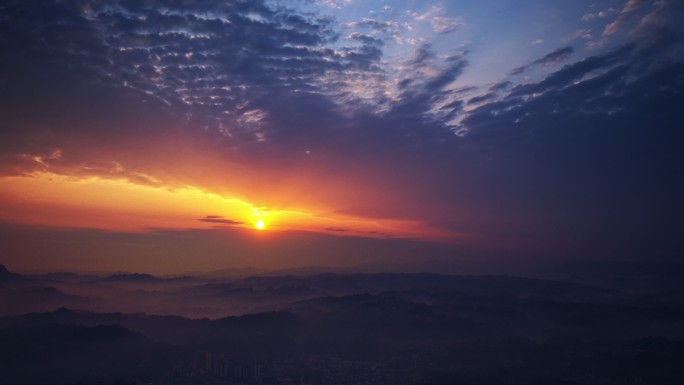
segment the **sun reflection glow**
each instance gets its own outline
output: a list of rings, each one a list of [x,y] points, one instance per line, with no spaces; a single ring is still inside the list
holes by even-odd
[[[420,222],[393,220],[377,220],[336,214],[329,211],[309,212],[280,207],[270,208],[243,200],[214,193],[193,186],[175,187],[154,186],[138,184],[126,179],[112,179],[93,176],[79,177],[62,175],[49,172],[37,172],[30,175],[6,177],[0,177],[0,221],[18,223],[75,228],[93,228],[111,231],[147,231],[154,229],[240,228],[246,227],[258,230],[284,231],[309,231],[341,236],[380,237],[401,237],[425,236],[427,232]]]

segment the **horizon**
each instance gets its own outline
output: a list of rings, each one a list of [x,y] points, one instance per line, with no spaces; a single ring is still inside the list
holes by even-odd
[[[40,269],[26,270],[14,269],[1,261],[0,263],[7,271],[28,277],[38,277],[65,274],[72,274],[83,277],[140,276],[148,276],[161,279],[190,278],[199,278],[217,280],[227,280],[258,277],[306,277],[324,275],[436,275],[458,277],[518,277],[527,279],[554,280],[571,282],[587,280],[600,280],[680,276],[684,271],[684,265],[677,260],[653,260],[649,261],[635,260],[579,260],[555,261],[544,264],[534,264],[517,269],[509,265],[496,268],[477,260],[429,259],[420,262],[412,261],[400,263],[389,260],[345,266],[311,265],[277,268],[233,267],[205,270],[190,270],[179,272],[158,272],[139,270],[88,270],[70,269],[52,270]]]

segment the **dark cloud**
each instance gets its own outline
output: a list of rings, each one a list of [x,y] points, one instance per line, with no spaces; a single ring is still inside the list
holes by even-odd
[[[336,141],[338,148],[330,149],[345,156],[344,142],[352,149],[362,137],[372,140],[378,130],[364,126],[365,120],[372,121],[366,108],[356,104],[353,82],[362,80],[366,86],[384,81],[380,67],[382,40],[370,34],[353,33],[350,37],[354,44],[341,44],[330,20],[284,8],[273,8],[260,1],[226,3],[213,0],[196,4],[119,2],[114,4],[68,1],[56,3],[48,2],[45,7],[19,2],[6,2],[3,6],[2,38],[0,48],[8,59],[4,62],[2,75],[10,90],[2,100],[24,109],[55,109],[55,115],[50,120],[76,131],[97,130],[108,131],[89,135],[110,135],[112,125],[120,132],[127,127],[136,134],[145,123],[149,127],[141,131],[151,132],[168,124],[164,121],[141,121],[142,114],[162,116],[176,127],[183,125],[198,132],[217,133],[220,140],[238,151],[259,155],[257,147],[276,155],[268,146],[287,150],[292,143],[321,148]],[[461,74],[466,62],[460,55],[449,60],[435,77],[407,80],[414,83],[398,103],[390,100],[388,116],[411,115],[412,122],[419,124],[431,113],[432,105],[445,97],[443,89]],[[114,117],[112,122],[92,124],[66,122],[60,111],[91,111],[94,121],[106,113],[95,112],[97,108],[110,109],[106,114]],[[389,33],[398,28],[393,22],[365,19],[358,24],[380,33]],[[402,142],[404,133],[386,129],[381,135],[385,143]],[[73,100],[74,106],[63,106],[66,100]],[[349,108],[357,114],[350,119]],[[381,95],[386,91],[378,87],[377,94]],[[60,93],[45,89],[52,86]],[[416,60],[424,62],[420,52]],[[422,52],[429,56],[427,45]]]
[[[651,253],[674,256],[680,248],[672,242],[673,229],[682,227],[677,223],[682,210],[672,210],[672,203],[684,190],[681,178],[673,178],[684,159],[677,149],[684,144],[684,136],[677,123],[684,117],[682,110],[673,106],[684,103],[684,54],[673,55],[671,48],[678,40],[669,38],[670,32],[663,30],[659,37],[620,47],[614,51],[588,58],[566,66],[538,82],[513,86],[504,96],[488,102],[469,112],[462,122],[471,132],[464,140],[490,159],[480,172],[500,180],[491,184],[492,189],[511,198],[502,210],[511,210],[517,206],[520,229],[530,225],[539,239],[546,237],[583,239],[575,244],[567,240],[567,253],[638,256]],[[528,223],[533,221],[554,223],[548,232]],[[668,65],[663,65],[664,54],[669,58]],[[497,201],[493,196],[487,202]]]
[[[424,65],[435,58],[435,55],[431,48],[430,44],[422,44],[416,52],[415,57],[411,60],[409,64],[415,67],[419,67]]]
[[[467,61],[463,59],[463,56],[459,55],[448,58],[447,62],[449,66],[437,76],[429,80],[425,87],[428,92],[434,92],[442,90],[446,86],[456,80],[456,78],[462,74],[464,69],[467,65]]]
[[[468,100],[466,104],[476,104],[495,98],[496,94],[494,93],[488,93],[483,95],[474,97]]]
[[[523,73],[528,67],[529,66],[519,66],[521,67],[516,67],[510,71],[510,75],[518,75]]]
[[[313,91],[325,71],[368,70],[381,55],[376,42],[337,51],[323,47],[324,43],[336,39],[328,20],[281,9],[273,9],[258,1],[225,3],[217,1],[202,2],[191,7],[180,4],[157,4],[148,1],[143,5],[127,2],[111,4],[68,2],[47,2],[41,6],[19,2],[6,2],[2,12],[7,16],[2,25],[0,48],[7,57],[33,63],[37,70],[72,79],[79,83],[98,83],[115,90],[137,92],[141,98],[152,98],[168,106],[168,111],[178,116],[189,117],[191,122],[217,129],[239,125],[243,106],[255,98],[273,92]],[[9,60],[3,75],[15,78],[21,70]]]
[[[340,233],[350,233],[356,236],[367,236],[387,238],[396,238],[390,234],[382,232],[376,231],[357,231],[344,228],[330,227],[325,229],[326,231]]]
[[[465,52],[447,57],[441,68],[434,65],[435,56],[430,45],[425,44],[418,49],[414,58],[407,63],[411,70],[412,77],[406,79],[400,83],[401,94],[399,98],[391,104],[389,109],[382,117],[395,127],[394,134],[411,137],[412,144],[431,142],[436,143],[445,140],[444,135],[449,136],[453,135],[446,122],[462,108],[463,102],[459,100],[451,100],[452,97],[459,94],[462,90],[451,90],[447,89],[463,72],[468,65]],[[421,72],[426,67],[430,68],[430,75],[426,75]],[[407,127],[411,133],[397,130],[402,127]],[[418,127],[425,128],[424,131],[414,129]]]
[[[574,48],[570,46],[562,48],[560,48],[546,55],[540,59],[539,59],[534,63],[545,65],[553,65],[566,60],[570,58],[574,52]]]
[[[241,225],[245,222],[228,219],[222,216],[210,215],[206,216],[206,217],[198,219],[198,221],[211,223],[215,223],[227,225]]]
[[[349,41],[350,40],[357,41],[365,44],[378,46],[382,46],[384,45],[384,41],[382,40],[367,34],[362,34],[358,32],[354,32],[348,36]]]
[[[509,98],[535,94],[544,92],[548,90],[560,88],[568,86],[588,75],[603,70],[622,64],[627,60],[634,49],[634,46],[630,44],[622,47],[610,53],[600,56],[593,56],[567,66],[553,73],[538,83],[519,85],[513,88]]]
[[[489,91],[495,92],[498,91],[504,90],[510,87],[513,83],[509,81],[504,81],[497,83],[489,87]]]
[[[342,228],[328,227],[330,228],[325,228],[326,231],[337,232],[348,232],[351,230]]]
[[[524,72],[530,68],[539,65],[547,66],[554,65],[567,60],[571,57],[574,52],[574,48],[570,46],[560,48],[527,65],[515,68],[511,71],[510,75],[518,75]]]

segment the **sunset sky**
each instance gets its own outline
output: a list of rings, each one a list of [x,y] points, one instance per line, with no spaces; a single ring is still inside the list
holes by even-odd
[[[0,3],[0,224],[0,262],[19,271],[105,270],[177,273],[239,267],[349,266],[374,263],[409,263],[434,259],[468,259],[510,264],[520,261],[681,258],[684,174],[684,2],[676,0],[518,1],[363,1],[359,0],[239,1],[8,1]]]

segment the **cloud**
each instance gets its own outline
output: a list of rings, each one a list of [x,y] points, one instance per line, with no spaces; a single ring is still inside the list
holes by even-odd
[[[618,16],[614,21],[606,25],[603,32],[603,37],[607,37],[613,35],[619,31],[630,16],[632,14],[639,10],[648,4],[650,2],[647,0],[628,0],[623,7]]]
[[[574,52],[574,48],[570,46],[560,48],[527,65],[519,67],[514,68],[511,72],[512,75],[516,75],[520,74],[524,72],[528,69],[532,67],[537,65],[548,66],[555,65],[570,58]]]
[[[100,84],[118,92],[130,92],[159,103],[161,108],[198,126],[240,136],[245,140],[259,141],[258,132],[247,130],[240,133],[228,132],[230,126],[243,126],[240,121],[245,115],[242,106],[264,95],[280,92],[314,92],[326,86],[326,73],[336,72],[363,73],[377,71],[373,67],[380,57],[379,41],[368,36],[351,35],[361,46],[326,48],[326,43],[337,39],[329,20],[286,10],[276,10],[259,1],[228,4],[216,1],[210,1],[193,8],[175,5],[121,3],[116,5],[93,4],[85,13],[72,2],[52,3],[44,9],[11,2],[5,4],[5,27],[19,39],[2,40],[2,51],[14,57],[27,49],[45,70],[66,72],[55,76],[81,78],[81,83]],[[367,24],[377,27],[391,25],[367,20]]]
[[[510,87],[513,83],[510,81],[506,80],[495,84],[489,87],[489,91],[500,91]]]
[[[649,4],[649,0],[628,0],[625,4],[621,12],[622,14],[633,12],[646,5]]]
[[[352,230],[341,228],[330,227],[325,229],[326,231],[337,232],[348,232]]]
[[[364,18],[359,22],[353,22],[352,26],[366,27],[376,32],[394,33],[399,31],[399,24],[394,21],[381,21],[376,19],[370,18]]]
[[[62,110],[94,110],[89,104],[111,105],[130,112],[117,116],[117,126],[126,127],[143,109],[150,120],[169,120],[174,125],[221,136],[234,149],[245,149],[256,144],[280,140],[307,140],[308,128],[320,120],[315,114],[338,119],[347,114],[395,110],[402,90],[392,90],[392,80],[387,75],[391,70],[383,60],[384,42],[401,34],[402,26],[397,21],[366,18],[352,24],[355,30],[342,40],[330,19],[283,7],[272,7],[262,1],[231,3],[210,1],[190,7],[180,4],[135,3],[97,4],[82,8],[71,2],[52,3],[44,10],[17,2],[5,3],[3,26],[21,39],[3,39],[0,43],[8,58],[20,58],[28,51],[36,68],[25,68],[22,63],[8,60],[5,64],[12,89],[16,91],[11,104],[37,105],[42,100],[20,95],[33,92],[49,96],[40,89],[58,79],[68,84],[69,92],[82,94],[66,98],[83,103]],[[436,91],[451,83],[462,72],[463,64],[453,65],[449,58],[439,57],[423,68],[427,72],[424,81],[410,80],[419,88]],[[429,16],[441,33],[446,33],[457,25],[436,8]],[[288,112],[281,111],[274,100],[290,99],[313,103],[321,109],[306,113],[310,106],[296,106]],[[417,117],[431,114],[440,96],[421,104],[422,111],[415,110]],[[87,97],[94,85],[99,88],[98,94],[124,99],[115,101]],[[43,107],[60,105],[52,100],[44,100]],[[33,72],[44,74],[45,80],[32,79]],[[283,125],[284,114],[293,124]],[[150,127],[168,124],[154,122]],[[55,32],[44,36],[47,30]]]
[[[467,104],[478,104],[496,97],[496,93],[488,93],[486,94],[474,97],[468,100]]]
[[[340,42],[329,20],[288,9],[272,9],[261,1],[234,3],[210,1],[195,6],[123,3],[114,5],[95,4],[85,10],[70,2],[51,3],[43,8],[16,2],[5,2],[3,11],[1,48],[8,59],[3,62],[3,81],[8,90],[3,99],[4,105],[17,107],[14,111],[38,108],[45,121],[30,122],[33,128],[62,126],[77,136],[121,136],[128,130],[132,136],[157,135],[165,126],[183,130],[186,135],[212,138],[216,134],[227,147],[248,151],[253,144],[305,135],[307,130],[276,120],[285,114],[274,101],[292,97],[290,120],[308,127],[322,115],[339,119],[340,110],[355,103],[360,89],[375,92],[372,85],[383,81],[380,66],[382,40],[367,34],[351,33],[351,43]],[[52,150],[21,148],[23,140],[18,136],[4,143],[16,162],[26,153],[31,165],[31,158]],[[359,24],[393,33],[394,23],[366,19]],[[74,147],[62,142],[66,154],[60,169],[68,173],[66,166],[73,158]],[[62,111],[79,111],[79,122],[68,122]],[[112,117],[105,123],[95,115],[105,113]],[[118,162],[127,173],[130,168],[118,158]],[[313,103],[323,110],[308,112]],[[51,161],[49,167],[56,168],[59,162]],[[93,172],[102,167],[86,166]],[[150,174],[143,170],[134,170],[139,174]],[[90,114],[94,123],[86,122]],[[16,124],[27,125],[27,119]]]
[[[442,90],[451,83],[456,80],[457,77],[461,75],[464,69],[467,65],[467,61],[463,59],[460,55],[450,57],[447,61],[448,65],[442,72],[428,81],[425,87],[428,92],[434,92]]]
[[[426,11],[422,12],[412,11],[408,12],[415,22],[429,22],[430,25],[433,31],[440,34],[447,34],[452,32],[464,25],[464,20],[460,17],[446,16],[443,6],[437,5],[433,5]]]
[[[198,221],[212,223],[216,223],[226,225],[241,225],[245,222],[228,219],[222,216],[212,215],[210,215],[206,216],[206,217],[198,219]]]
[[[584,14],[581,18],[582,21],[586,22],[594,20],[597,18],[605,18],[621,12],[616,9],[611,7],[610,8],[600,11],[596,13],[588,13]]]
[[[680,2],[666,1],[662,0],[654,3],[653,11],[643,16],[639,22],[636,29],[636,33],[644,37],[653,38],[650,35],[656,34],[658,36],[668,30],[672,33],[680,34],[684,33],[684,27],[682,27],[681,20],[684,15],[684,5]]]
[[[645,244],[657,249],[658,239],[668,238],[657,233],[668,234],[678,215],[667,214],[666,205],[656,204],[659,195],[667,202],[674,198],[673,191],[681,191],[681,184],[664,175],[673,175],[675,165],[684,161],[676,148],[684,143],[684,137],[674,122],[682,121],[682,112],[672,107],[684,101],[684,50],[680,49],[682,35],[674,35],[671,27],[639,32],[637,43],[627,44],[605,53],[570,63],[537,81],[521,81],[512,77],[496,86],[497,94],[483,93],[464,114],[461,122],[468,133],[463,140],[470,150],[478,152],[487,161],[479,164],[476,171],[494,177],[492,172],[507,182],[491,184],[507,190],[506,195],[516,195],[522,216],[526,210],[546,205],[556,216],[567,207],[566,219],[559,220],[568,231],[586,240],[588,236],[581,226],[597,227],[616,243],[625,242],[643,250]],[[657,226],[658,231],[647,230],[648,226]],[[511,210],[510,205],[495,210]],[[637,217],[641,224],[634,224]],[[628,240],[631,233],[635,240]]]
[[[356,41],[370,45],[382,46],[384,45],[384,41],[367,34],[363,34],[358,32],[352,32],[347,38],[347,39]]]
[[[574,51],[573,47],[567,46],[568,47],[561,48],[544,56],[536,61],[534,62],[543,65],[554,65],[558,63],[566,60],[570,58]]]
[[[595,15],[589,14],[594,18],[606,19],[611,18],[612,20],[605,25],[598,40],[593,40],[593,33],[582,34],[582,38],[589,40],[586,45],[588,49],[599,49],[605,46],[612,37],[627,26],[632,25],[635,20],[640,20],[638,24],[637,29],[648,19],[662,9],[672,7],[672,2],[665,0],[656,1],[642,0],[628,0],[619,11],[612,7],[599,12]],[[649,4],[656,10],[643,16],[645,11]],[[633,30],[626,33],[633,33],[637,30]]]
[[[339,1],[331,0],[316,0],[316,2],[324,5],[330,8],[337,9],[341,9],[344,7],[351,5],[355,1],[351,0],[337,0]]]
[[[435,60],[435,55],[430,44],[423,44],[416,50],[414,58],[408,63],[415,67],[420,67],[429,64],[434,58]]]
[[[454,31],[464,25],[464,20],[460,18],[446,17],[440,16],[436,16],[431,19],[431,25],[434,31],[441,34],[446,34]]]
[[[513,88],[507,98],[510,101],[516,101],[520,98],[531,97],[538,94],[542,94],[546,92],[565,88],[572,85],[576,85],[578,81],[599,71],[620,67],[634,50],[634,45],[627,45],[605,55],[591,57],[567,66],[553,73],[538,83],[519,85]]]

